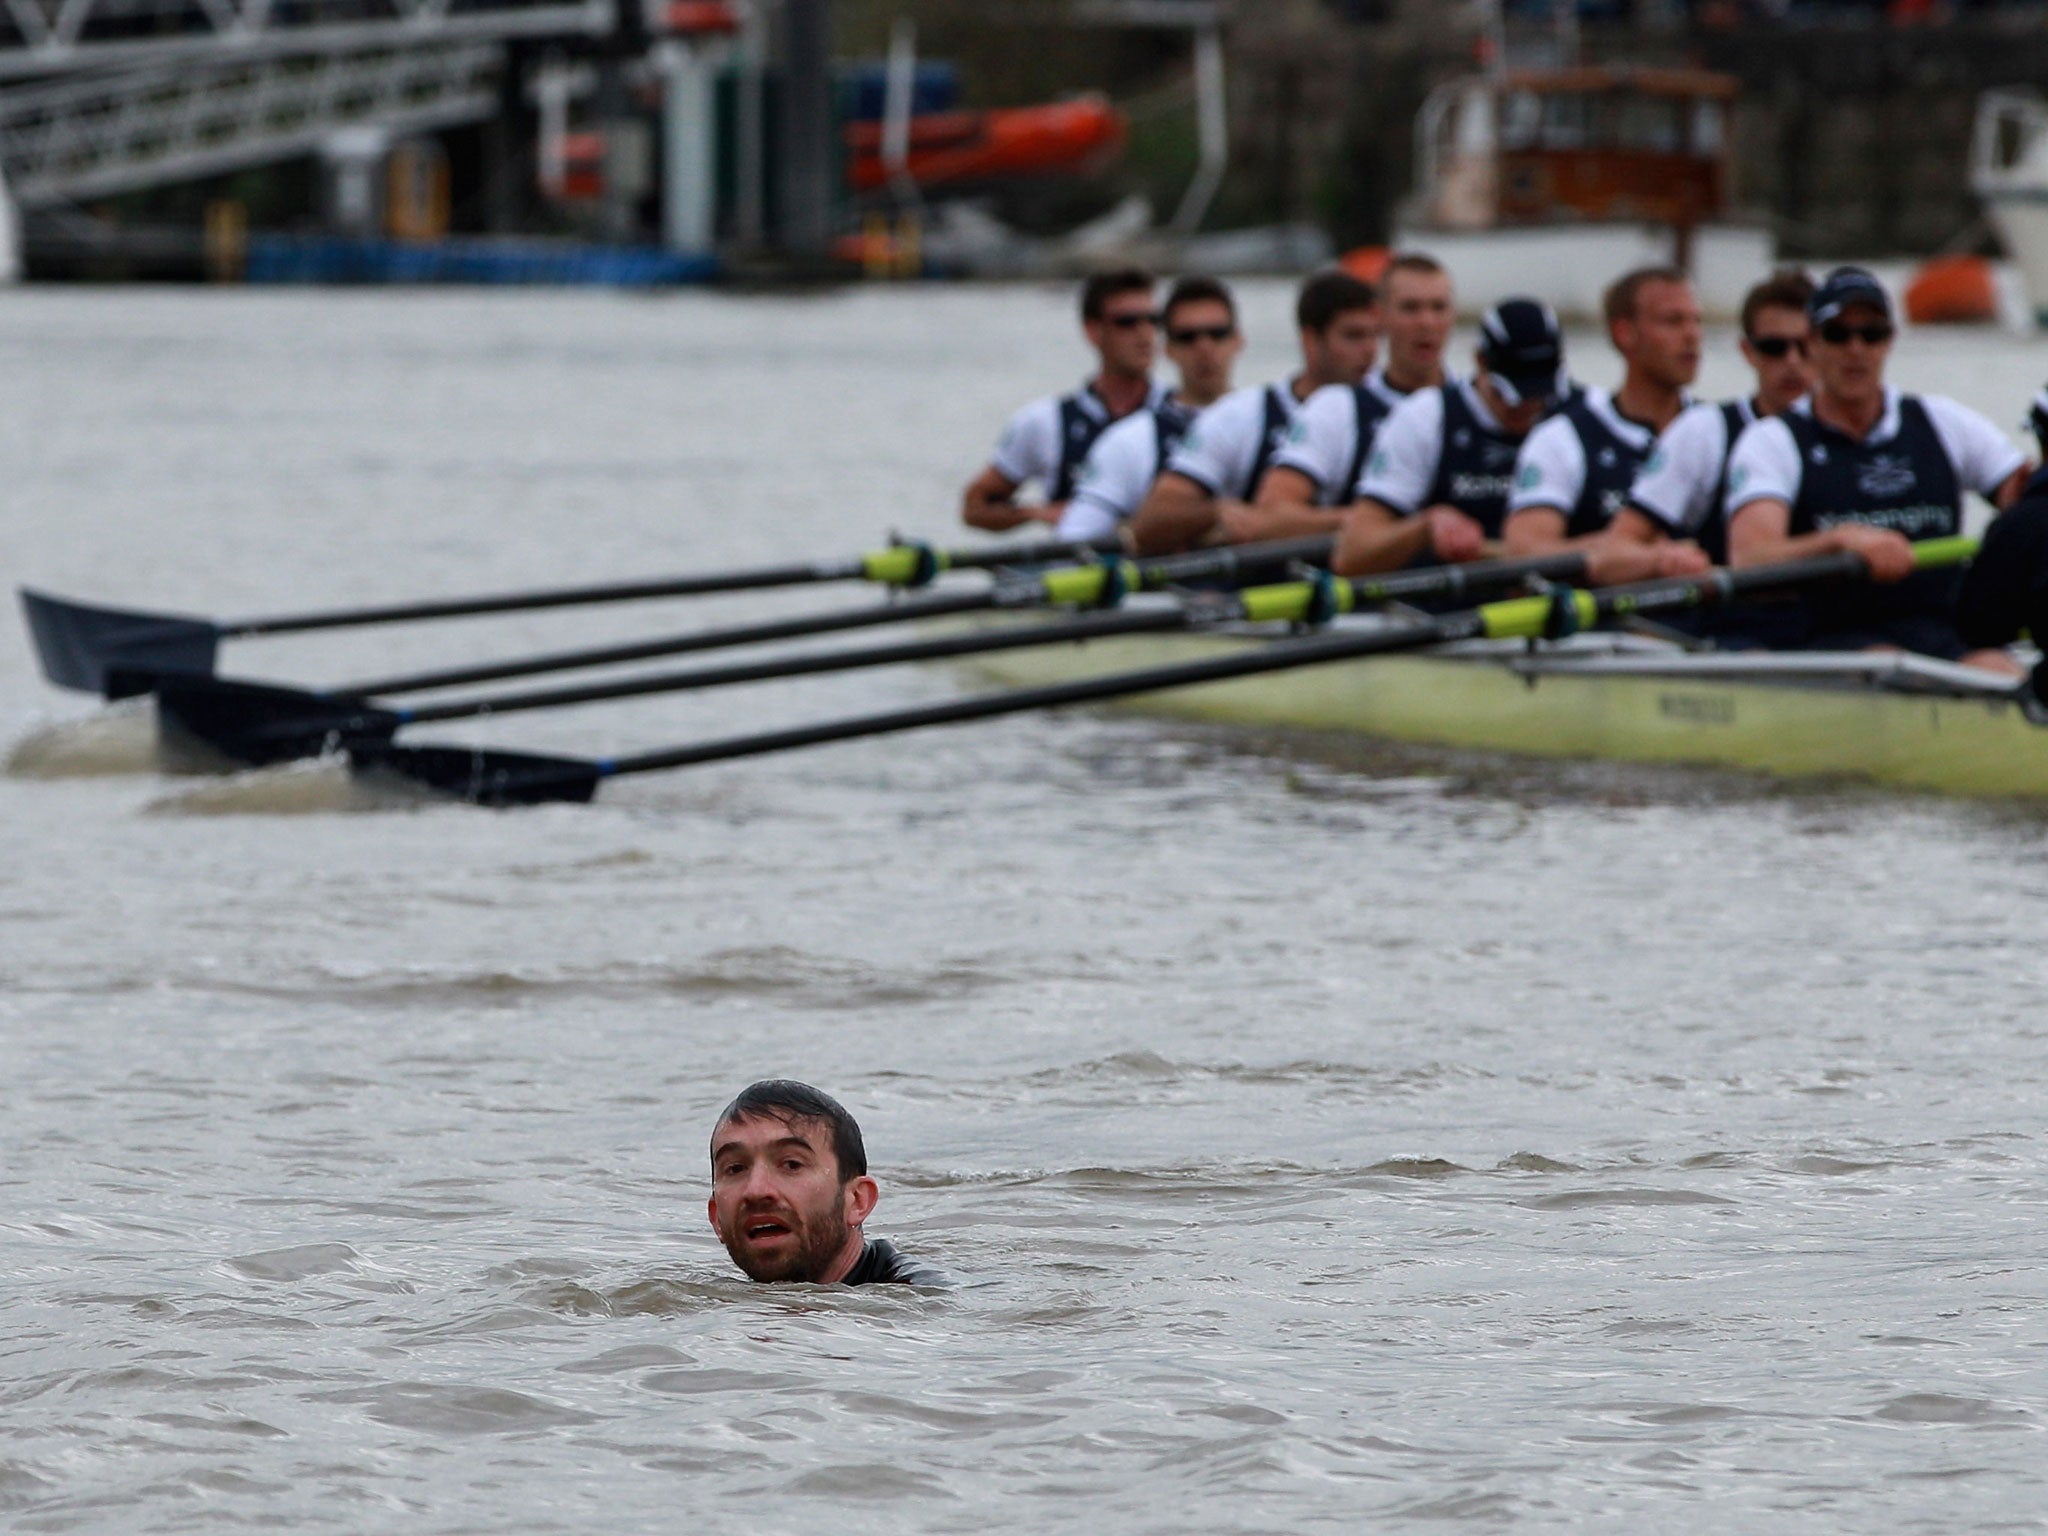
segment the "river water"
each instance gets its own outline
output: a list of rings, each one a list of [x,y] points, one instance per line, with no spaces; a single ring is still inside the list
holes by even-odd
[[[136,772],[145,722],[45,688],[21,640],[0,643],[0,733],[38,748],[44,773],[0,778],[0,1520],[16,1530],[656,1531],[1350,1531],[1355,1529],[2005,1531],[2048,1524],[2048,1034],[2041,1005],[2048,823],[2035,811],[1664,771],[1560,767],[1250,737],[1105,713],[1018,719],[609,784],[595,805],[501,813],[362,798],[325,767],[219,782]],[[1081,372],[1063,291],[962,289],[783,297],[27,291],[0,296],[0,576],[84,597],[221,616],[858,552],[893,528],[947,535],[952,497],[1016,402]],[[734,1276],[703,1220],[709,1117],[742,1082],[771,1073],[817,1081],[861,1116],[884,1197],[870,1229],[958,1277],[953,1291],[757,1289]],[[304,682],[862,600],[828,591],[234,643],[225,669]],[[437,738],[598,753],[946,695],[959,677],[897,670],[441,728]],[[2044,370],[2042,348],[1986,332],[1905,337],[1894,374],[2016,422]],[[1283,366],[1288,292],[1251,286],[1249,378]],[[1731,339],[1715,337],[1708,393],[1738,384]],[[1609,372],[1582,335],[1577,372]]]

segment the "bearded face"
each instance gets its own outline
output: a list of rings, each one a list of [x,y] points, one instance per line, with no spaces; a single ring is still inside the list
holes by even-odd
[[[822,1281],[849,1263],[861,1244],[859,1217],[866,1215],[858,1187],[872,1181],[841,1179],[828,1128],[818,1122],[782,1120],[764,1116],[720,1125],[714,1139],[710,1222],[736,1265],[754,1281]]]

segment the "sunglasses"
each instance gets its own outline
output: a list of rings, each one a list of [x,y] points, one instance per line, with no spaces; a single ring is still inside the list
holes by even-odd
[[[1818,327],[1820,337],[1832,346],[1846,345],[1851,339],[1858,339],[1873,347],[1885,344],[1893,338],[1894,328],[1887,323],[1872,323],[1860,326],[1851,326],[1838,321],[1827,321]]]
[[[1117,330],[1134,330],[1141,327],[1155,326],[1161,323],[1161,316],[1152,312],[1126,312],[1103,316],[1103,323]]]
[[[1761,356],[1771,359],[1781,359],[1795,351],[1803,356],[1807,351],[1807,340],[1803,337],[1769,336],[1763,337],[1750,336],[1746,338],[1750,346]]]
[[[1209,340],[1219,343],[1228,342],[1235,334],[1235,327],[1231,325],[1215,325],[1217,326],[1175,328],[1168,331],[1168,340],[1175,345],[1189,345],[1201,340]]]

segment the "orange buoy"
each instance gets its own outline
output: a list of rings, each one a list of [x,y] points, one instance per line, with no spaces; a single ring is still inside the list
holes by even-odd
[[[1903,303],[1907,318],[1916,324],[1993,322],[1998,316],[1996,282],[1991,262],[1978,256],[1932,258],[1920,267],[1907,286]]]
[[[1392,252],[1385,246],[1361,246],[1345,252],[1339,259],[1338,264],[1341,269],[1362,280],[1379,285],[1392,258]]]

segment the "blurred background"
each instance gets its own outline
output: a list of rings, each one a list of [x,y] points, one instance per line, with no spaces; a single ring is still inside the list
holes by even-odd
[[[1712,308],[1721,265],[1745,284],[1765,259],[1937,259],[1946,275],[1937,306],[2030,312],[2031,205],[2048,196],[2037,83],[2048,79],[2048,5],[2030,0],[656,0],[6,0],[0,22],[0,274],[30,280],[398,281],[663,283],[812,277],[1055,276],[1130,257],[1224,272],[1297,271],[1335,255],[1423,242],[1448,257],[1469,305],[1487,299],[1494,267],[1617,265],[1668,248],[1695,269]],[[1568,283],[1546,297],[1581,308]]]

